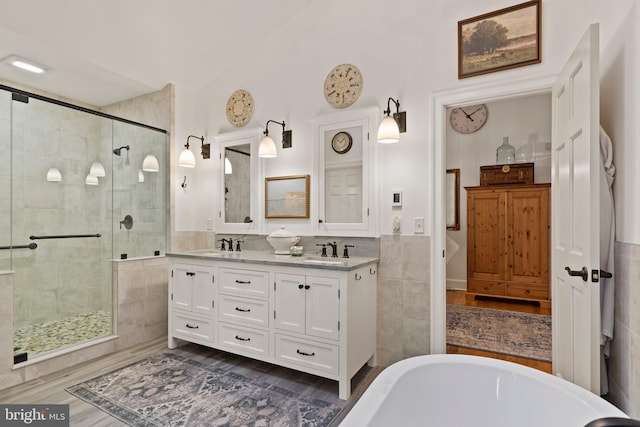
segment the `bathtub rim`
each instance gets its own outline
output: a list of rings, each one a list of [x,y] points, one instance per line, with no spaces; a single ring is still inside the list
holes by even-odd
[[[448,364],[462,364],[491,367],[524,376],[547,384],[551,387],[560,389],[581,400],[603,416],[630,418],[624,412],[599,396],[579,386],[561,378],[533,368],[507,361],[480,356],[453,354],[433,354],[410,357],[397,362],[384,369],[374,380],[340,423],[340,427],[369,425],[373,420],[381,403],[387,395],[389,390],[393,388],[401,376],[414,369],[425,365]]]

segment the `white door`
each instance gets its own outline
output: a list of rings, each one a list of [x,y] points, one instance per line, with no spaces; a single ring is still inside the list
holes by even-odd
[[[553,88],[552,99],[552,259],[553,367],[554,373],[597,394],[600,392],[600,362],[599,358],[600,318],[600,308],[598,275],[599,267],[599,46],[598,24],[593,24],[588,29],[568,61]]]

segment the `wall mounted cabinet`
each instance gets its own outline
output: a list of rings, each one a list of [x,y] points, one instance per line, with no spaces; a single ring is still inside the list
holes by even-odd
[[[377,165],[377,148],[375,140],[378,121],[378,108],[370,108],[342,112],[317,118],[313,123],[314,142],[316,158],[315,173],[316,184],[317,210],[312,217],[315,227],[315,235],[356,236],[375,236],[379,235],[376,218],[379,211],[376,185]]]

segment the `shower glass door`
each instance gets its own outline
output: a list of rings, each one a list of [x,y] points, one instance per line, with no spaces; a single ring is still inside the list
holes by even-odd
[[[11,270],[11,195],[11,93],[0,90],[0,249],[0,271],[7,271]]]
[[[28,102],[11,101],[11,215],[12,269],[14,273],[14,355],[29,359],[100,337],[111,335],[113,322],[112,255],[112,158],[113,120],[29,97]],[[15,249],[16,245],[36,244],[36,249]],[[0,120],[4,119],[1,106]]]

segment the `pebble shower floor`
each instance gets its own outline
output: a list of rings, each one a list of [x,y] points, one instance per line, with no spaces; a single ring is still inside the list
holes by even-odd
[[[104,311],[96,311],[68,317],[64,319],[51,321],[19,328],[14,331],[14,354],[27,353],[29,359],[44,353],[110,334],[111,330],[111,313]]]

